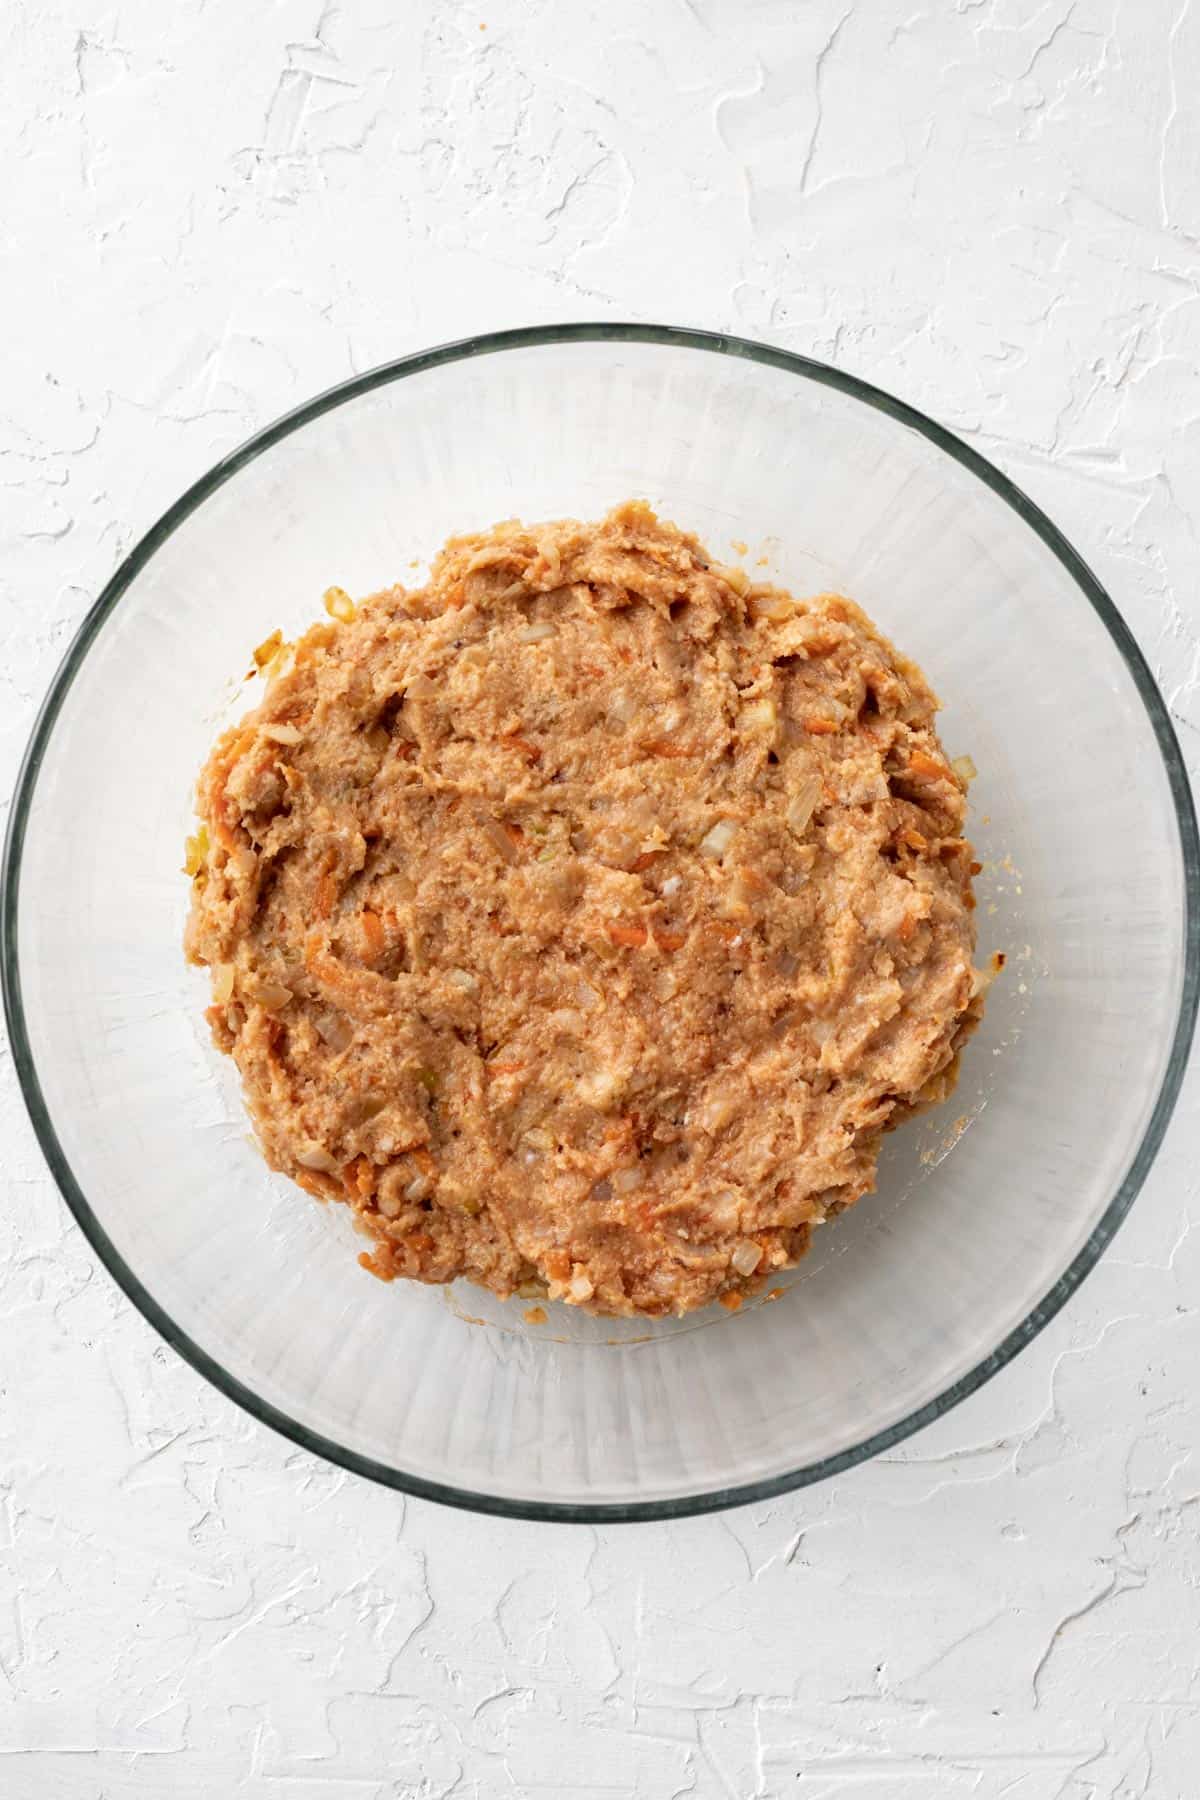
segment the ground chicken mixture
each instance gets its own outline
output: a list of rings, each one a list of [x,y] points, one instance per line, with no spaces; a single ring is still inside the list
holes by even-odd
[[[607,1314],[679,1314],[717,1300],[730,1307],[804,1253],[813,1229],[873,1188],[882,1132],[953,1086],[959,1048],[982,1011],[981,978],[973,970],[972,851],[963,834],[967,764],[949,765],[934,729],[935,699],[924,678],[847,598],[800,600],[714,563],[699,541],[631,502],[598,523],[507,524],[447,543],[422,589],[390,588],[358,604],[331,588],[326,621],[289,647],[274,637],[255,654],[270,678],[262,704],[219,741],[200,779],[187,955],[212,969],[212,1034],[236,1060],[266,1159],[318,1198],[348,1201],[374,1245],[360,1260],[377,1275],[443,1283],[462,1275],[505,1296],[561,1300]]]

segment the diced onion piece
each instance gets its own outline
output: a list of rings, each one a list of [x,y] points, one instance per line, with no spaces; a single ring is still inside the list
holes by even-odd
[[[356,1123],[365,1123],[378,1117],[387,1110],[388,1102],[386,1095],[375,1093],[370,1093],[352,1103],[351,1112]]]
[[[594,1290],[593,1284],[587,1275],[580,1271],[575,1274],[569,1284],[567,1291],[567,1296],[573,1303],[582,1304],[592,1297]]]
[[[952,760],[951,767],[957,777],[965,786],[977,778],[978,771],[971,755],[962,755]]]
[[[219,1005],[225,1004],[232,998],[235,972],[233,963],[221,963],[214,966],[212,982],[212,994],[214,1002]]]
[[[432,698],[438,693],[437,685],[426,675],[418,673],[405,683],[405,700],[418,700]]]
[[[757,596],[754,602],[754,611],[757,617],[764,618],[772,622],[783,622],[794,616],[798,609],[798,602],[790,596],[783,594],[770,593]]]
[[[257,985],[253,992],[253,999],[267,1010],[273,1012],[278,1011],[287,1006],[293,998],[292,990],[281,984],[268,981]]]
[[[207,826],[202,823],[195,834],[188,837],[185,844],[185,873],[193,878],[200,873],[205,864],[210,842]]]
[[[332,1012],[324,1014],[317,1014],[314,1018],[315,1027],[321,1037],[337,1054],[347,1049],[353,1041],[354,1031],[348,1019],[340,1013]]]
[[[514,863],[517,859],[517,851],[514,842],[502,824],[491,815],[487,815],[481,821],[481,829],[489,842],[507,862]]]
[[[679,890],[681,886],[681,876],[673,875],[663,881],[660,892],[664,898],[672,898]]]
[[[638,709],[636,701],[626,690],[618,690],[611,699],[608,710],[609,719],[621,725],[628,724],[635,716]]]
[[[296,1160],[304,1168],[312,1171],[333,1174],[338,1172],[340,1166],[329,1153],[318,1145],[297,1152]]]
[[[736,822],[726,817],[717,821],[704,836],[699,845],[700,854],[713,859],[719,859],[724,856],[732,841],[737,829]]]
[[[624,1194],[630,1192],[643,1184],[643,1172],[639,1163],[631,1166],[615,1170],[610,1178],[612,1187],[615,1193]]]
[[[261,670],[265,668],[283,647],[283,637],[281,629],[277,629],[253,650],[253,659],[257,667]]]
[[[734,1116],[738,1109],[738,1101],[735,1092],[729,1088],[718,1090],[693,1107],[689,1115],[690,1122],[698,1129],[707,1133],[714,1134],[722,1129]]]
[[[791,831],[799,836],[806,830],[822,791],[822,783],[816,775],[809,775],[802,779],[791,801],[786,815],[787,823]]]
[[[556,627],[548,621],[540,621],[523,628],[515,634],[516,642],[530,644],[546,641],[556,635]]]
[[[428,1176],[421,1173],[408,1183],[404,1191],[404,1197],[411,1201],[419,1201],[425,1199],[430,1193],[432,1184]]]
[[[296,726],[284,723],[266,725],[262,727],[262,736],[281,745],[293,746],[299,744],[302,740],[302,733]]]
[[[763,1252],[758,1244],[750,1240],[742,1240],[736,1246],[731,1257],[731,1265],[741,1276],[749,1276],[756,1270],[762,1258]]]
[[[355,603],[349,594],[339,586],[330,586],[323,595],[325,608],[330,616],[342,623],[349,623],[355,616]]]
[[[778,721],[777,709],[774,700],[769,697],[763,697],[746,706],[739,715],[738,722],[739,730],[745,733],[753,732],[770,734],[775,731]]]
[[[470,972],[460,968],[453,968],[448,971],[448,979],[456,986],[469,995],[476,995],[479,991],[479,985],[477,980]]]

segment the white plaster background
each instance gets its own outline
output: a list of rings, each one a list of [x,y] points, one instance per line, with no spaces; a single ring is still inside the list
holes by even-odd
[[[445,0],[6,0],[0,23],[0,815],[35,706],[77,621],[121,555],[183,487],[244,436],[311,392],[398,353],[483,328],[572,317],[638,317],[726,327],[834,360],[930,410],[1011,471],[1067,530],[1114,593],[1160,676],[1193,767],[1200,747],[1200,368],[1200,11],[1185,0]],[[165,1350],[97,1267],[48,1180],[0,1047],[0,1791],[7,1800],[378,1800],[528,1796],[839,1800],[1185,1800],[1200,1762],[1200,1260],[1197,1084],[1191,1083],[1156,1169],[1114,1251],[1043,1338],[982,1393],[888,1459],[774,1504],[674,1526],[574,1529],[495,1523],[401,1499],[315,1462],[252,1424]]]

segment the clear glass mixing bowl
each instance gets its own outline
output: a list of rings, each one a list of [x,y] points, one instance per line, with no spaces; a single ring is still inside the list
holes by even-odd
[[[166,515],[122,565],[73,643],[37,724],[13,805],[3,883],[3,982],[16,1061],[45,1154],[84,1232],[133,1301],[194,1366],[263,1421],[339,1463],[409,1491],[498,1512],[590,1520],[685,1513],[770,1494],[825,1476],[900,1439],[974,1389],[1035,1335],[1095,1262],[1137,1193],[1164,1131],[1188,1049],[1197,999],[1196,826],[1180,756],[1153,679],[1109,598],[1045,517],[979,456],[906,406],[836,371],[760,345],[666,328],[600,325],[501,333],[400,361],[310,402],[219,464]],[[328,584],[362,592],[412,574],[448,534],[509,517],[596,516],[626,496],[641,496],[728,557],[733,539],[794,591],[845,590],[924,666],[943,699],[947,751],[975,757],[973,832],[981,857],[980,952],[1009,957],[952,1102],[888,1140],[878,1193],[824,1231],[778,1301],[661,1324],[614,1324],[553,1307],[544,1326],[470,1288],[383,1287],[358,1269],[348,1219],[269,1173],[250,1142],[232,1067],[213,1050],[202,1017],[207,982],[180,955],[188,885],[179,870],[194,778],[218,728],[248,703],[247,652],[278,626],[289,636],[317,616]]]

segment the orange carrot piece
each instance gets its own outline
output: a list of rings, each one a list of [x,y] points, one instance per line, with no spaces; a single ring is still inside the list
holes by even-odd
[[[839,729],[837,721],[819,717],[804,721],[803,728],[808,735],[831,735],[836,733]]]
[[[670,759],[692,758],[699,755],[700,751],[690,745],[682,744],[669,739],[659,738],[643,741],[639,747],[648,754]]]
[[[673,952],[682,948],[686,941],[686,934],[672,932],[655,927],[653,931],[654,940],[659,949],[665,952]]]
[[[607,927],[608,936],[615,945],[635,948],[644,946],[649,938],[646,926],[611,924]]]
[[[314,1198],[324,1203],[337,1194],[331,1185],[322,1185],[322,1179],[328,1184],[329,1177],[322,1178],[314,1173],[300,1170],[295,1172],[294,1178],[299,1185]]]
[[[356,1195],[365,1198],[375,1190],[376,1174],[374,1166],[366,1156],[359,1156],[346,1165],[342,1172],[342,1179],[348,1195],[352,1198]]]
[[[331,915],[337,896],[337,889],[333,874],[333,862],[331,858],[327,858],[317,884],[314,905],[318,917],[325,919]]]
[[[379,914],[368,908],[364,908],[361,917],[361,927],[365,948],[366,959],[373,960],[381,955],[385,948],[386,940],[383,924]]]
[[[361,1252],[357,1258],[359,1266],[378,1279],[386,1283],[395,1279],[395,1270],[390,1257],[390,1252],[386,1246],[381,1246],[377,1252]],[[382,1260],[387,1253],[387,1261]]]
[[[914,749],[910,754],[906,772],[918,778],[935,779],[944,779],[948,776],[946,767],[923,751]]]

